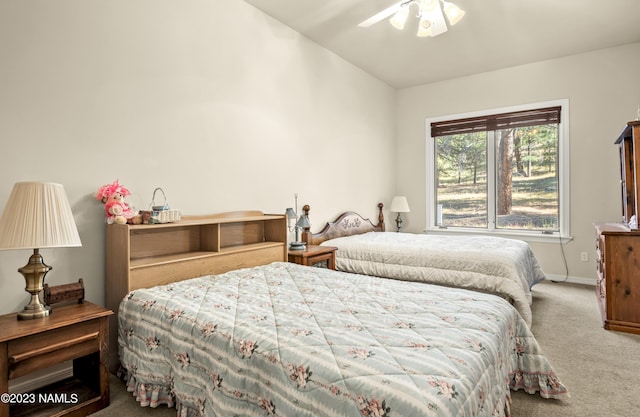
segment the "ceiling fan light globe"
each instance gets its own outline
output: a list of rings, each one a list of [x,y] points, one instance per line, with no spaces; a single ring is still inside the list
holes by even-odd
[[[417,30],[416,36],[421,37],[428,37],[432,36],[431,23],[428,19],[421,19],[418,28],[418,32]]]
[[[438,0],[419,0],[419,4],[421,11],[429,11],[434,10],[437,6],[438,8]]]
[[[396,29],[403,30],[407,20],[409,12],[409,8],[407,7],[403,7],[403,8],[393,15],[389,20],[392,26],[396,28]]]
[[[452,3],[443,0],[444,7],[443,7],[445,15],[446,15],[449,22],[451,26],[455,25],[457,23],[462,19],[465,14],[465,11],[461,9],[456,5]]]

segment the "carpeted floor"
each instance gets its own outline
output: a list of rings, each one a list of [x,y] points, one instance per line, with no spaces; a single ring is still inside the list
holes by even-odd
[[[512,392],[513,401],[511,407],[512,417],[626,417],[636,415],[640,409],[640,335],[607,331],[602,328],[593,286],[565,283],[554,283],[548,281],[534,286],[533,321],[532,329],[540,345],[562,381],[570,391],[572,397],[565,401],[548,400],[521,392]],[[111,405],[92,416],[101,417],[135,417],[142,416],[161,417],[176,416],[176,411],[163,406],[156,409],[139,406],[131,394],[126,391],[122,382],[112,376],[111,393]]]
[[[546,282],[534,286],[533,321],[532,329],[540,345],[563,382],[571,392],[571,398],[563,402],[546,400],[520,392],[514,393],[512,411],[513,417],[546,417],[550,416],[567,417],[626,417],[636,415],[640,407],[640,335],[603,330],[593,287],[575,284]]]

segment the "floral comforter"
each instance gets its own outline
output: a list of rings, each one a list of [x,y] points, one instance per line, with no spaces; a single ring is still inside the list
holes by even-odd
[[[179,416],[381,416],[509,416],[510,389],[538,393],[543,397],[561,399],[568,395],[522,318],[510,304],[500,297],[465,290],[366,276],[278,262],[269,265],[233,271],[221,275],[202,277],[154,288],[131,291],[121,303],[118,316],[120,356],[127,385],[142,405],[175,404]]]
[[[343,271],[406,280],[412,280],[447,286],[472,289],[499,295],[510,301],[530,326],[532,319],[531,307],[532,297],[530,290],[533,285],[544,280],[545,276],[529,245],[523,241],[505,238],[485,236],[440,235],[386,232],[370,232],[324,241],[323,245],[334,246],[339,248],[336,252],[336,269]]]

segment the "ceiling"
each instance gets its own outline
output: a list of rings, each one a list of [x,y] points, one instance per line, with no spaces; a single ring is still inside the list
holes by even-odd
[[[386,19],[368,28],[357,27],[359,23],[393,4],[399,0],[244,0],[250,4],[395,88],[402,88],[559,57],[631,43],[640,42],[640,0],[451,0],[466,12],[464,18],[447,32],[434,38],[416,38],[417,19],[412,18],[415,5],[403,32],[396,29]]]

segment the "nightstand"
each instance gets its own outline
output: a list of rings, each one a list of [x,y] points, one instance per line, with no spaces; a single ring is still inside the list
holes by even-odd
[[[335,270],[335,252],[338,248],[329,246],[307,245],[306,250],[289,250],[288,255],[288,261],[290,262],[308,266],[324,266],[327,268]]]
[[[86,302],[54,306],[50,316],[32,320],[18,321],[16,313],[0,316],[0,394],[3,398],[0,402],[0,417],[12,417],[26,415],[85,416],[110,405],[109,376],[106,365],[108,353],[108,319],[113,312],[91,303]],[[8,394],[8,381],[66,361],[73,361],[73,376],[29,393],[15,394]]]

